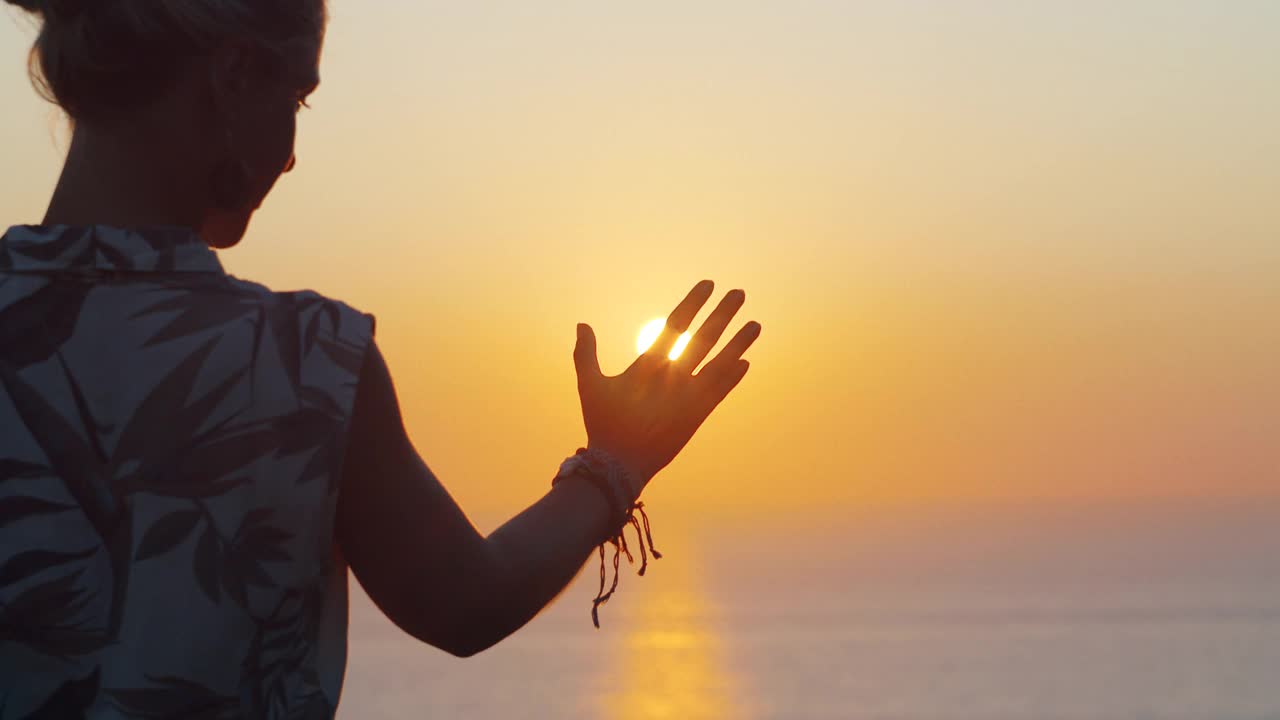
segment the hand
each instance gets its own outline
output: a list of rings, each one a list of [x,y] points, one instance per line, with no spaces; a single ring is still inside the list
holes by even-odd
[[[713,360],[695,374],[698,365],[706,358],[746,299],[742,290],[730,291],[693,337],[684,352],[675,361],[668,359],[676,341],[688,329],[699,311],[711,296],[715,286],[710,280],[699,282],[668,318],[665,329],[655,343],[621,375],[610,377],[603,375],[598,361],[596,338],[591,326],[580,324],[574,356],[580,397],[589,447],[601,449],[620,461],[633,477],[637,497],[648,481],[675,458],[718,404],[737,386],[749,369],[749,362],[740,358],[762,332],[760,323],[748,322]]]

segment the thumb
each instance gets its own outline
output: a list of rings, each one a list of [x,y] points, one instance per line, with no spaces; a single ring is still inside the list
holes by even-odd
[[[602,375],[597,354],[597,343],[593,329],[587,324],[577,324],[577,341],[574,351],[575,366],[579,380],[596,379]]]

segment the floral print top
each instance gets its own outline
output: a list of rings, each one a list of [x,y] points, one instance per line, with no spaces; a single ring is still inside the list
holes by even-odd
[[[279,293],[225,274],[216,254],[191,229],[46,226],[17,226],[0,238],[0,718],[327,718],[335,715],[346,657],[347,572],[334,544],[333,527],[345,438],[364,355],[373,336],[373,318],[312,292]]]

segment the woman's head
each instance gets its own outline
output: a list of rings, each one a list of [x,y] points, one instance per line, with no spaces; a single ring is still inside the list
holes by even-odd
[[[159,134],[172,140],[162,151],[181,155],[185,170],[202,176],[199,186],[206,189],[201,229],[209,243],[223,248],[238,243],[252,214],[281,174],[293,167],[297,109],[318,82],[318,63],[326,21],[325,0],[4,0],[37,15],[42,22],[31,56],[31,75],[39,93],[65,110],[79,131],[83,128],[97,136],[144,139],[137,151],[162,150]]]

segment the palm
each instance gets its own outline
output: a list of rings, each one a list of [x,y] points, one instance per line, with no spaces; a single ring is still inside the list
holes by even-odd
[[[694,372],[719,340],[745,300],[745,293],[739,290],[728,293],[691,340],[685,351],[675,361],[668,358],[677,338],[688,329],[715,289],[711,280],[698,283],[668,318],[663,334],[619,376],[604,376],[599,366],[594,332],[588,325],[580,325],[578,341],[574,354],[581,402],[589,446],[607,451],[625,465],[642,485],[673,460],[713,410],[735,388],[747,372],[750,363],[740,358],[760,334],[761,326],[753,321],[744,326],[716,357]]]

